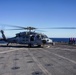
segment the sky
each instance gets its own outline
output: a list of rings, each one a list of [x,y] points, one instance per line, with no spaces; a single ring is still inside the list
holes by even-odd
[[[7,24],[12,25],[21,26],[25,27],[30,26],[38,28],[43,28],[58,27],[76,27],[76,0],[0,0],[0,29],[4,29],[6,31],[3,32],[5,32],[6,37],[10,37],[15,36],[16,33],[22,32],[24,31],[7,31],[5,29],[9,27],[5,27],[1,25],[3,24]],[[45,29],[42,31],[38,31],[39,33],[43,33],[47,35],[49,37],[66,37],[64,38],[69,37],[76,37],[76,29]],[[0,32],[0,36],[1,38],[1,34]]]

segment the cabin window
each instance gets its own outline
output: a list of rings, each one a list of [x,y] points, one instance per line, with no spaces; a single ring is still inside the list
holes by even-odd
[[[30,41],[34,41],[34,36],[31,36],[30,39]]]
[[[40,37],[38,34],[37,36],[38,40]]]

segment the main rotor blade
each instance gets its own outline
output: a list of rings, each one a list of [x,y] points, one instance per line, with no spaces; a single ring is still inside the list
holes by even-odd
[[[42,32],[46,32],[47,31],[37,29],[36,31]]]
[[[4,29],[7,30],[24,30],[22,29]]]
[[[48,28],[39,28],[42,29],[76,29],[76,27],[50,27]]]
[[[34,30],[38,28],[32,27],[28,26],[30,27],[25,27],[13,25],[5,24],[0,24],[1,25],[7,26],[10,27],[14,27],[22,29],[30,30]]]
[[[13,27],[24,29],[26,29],[26,27],[19,26],[15,25],[5,24],[0,24],[0,25],[4,26]]]
[[[0,25],[5,26],[11,27],[15,27],[21,29],[22,29],[26,30],[24,29],[29,30],[42,29],[76,29],[76,27],[53,27],[45,28],[41,28],[29,27],[25,27],[13,25],[7,24],[0,24]],[[10,28],[10,30],[11,30],[11,29]],[[14,30],[14,29],[13,28],[13,30]],[[17,28],[17,30],[18,30],[18,29]]]

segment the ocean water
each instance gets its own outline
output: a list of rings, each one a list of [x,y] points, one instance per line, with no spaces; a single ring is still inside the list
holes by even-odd
[[[49,38],[51,39],[55,42],[69,42],[69,38]]]

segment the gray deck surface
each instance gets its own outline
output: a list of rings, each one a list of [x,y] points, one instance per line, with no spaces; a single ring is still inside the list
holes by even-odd
[[[60,46],[52,46],[49,48],[33,48],[19,47],[21,48],[15,47],[11,47],[13,46],[7,47],[2,47],[1,45],[0,50],[0,75],[76,75],[76,48],[71,46],[62,45]]]

